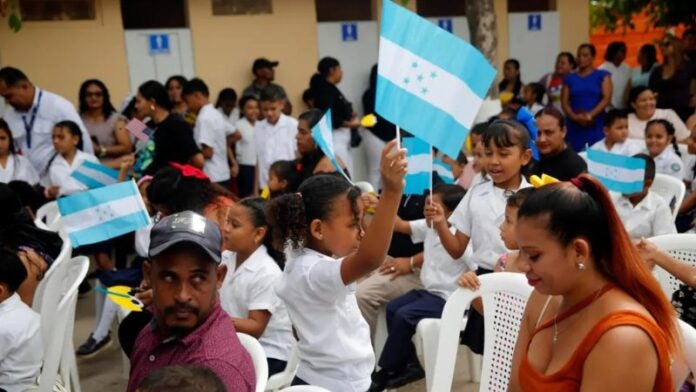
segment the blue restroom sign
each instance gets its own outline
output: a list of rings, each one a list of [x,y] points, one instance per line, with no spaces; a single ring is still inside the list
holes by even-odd
[[[542,18],[541,14],[528,14],[528,31],[541,31],[542,29]]]
[[[439,27],[451,33],[452,33],[452,19],[450,18],[442,18],[437,20],[437,23]]]
[[[357,23],[353,22],[348,23],[343,23],[341,26],[342,37],[342,41],[345,42],[358,41],[358,32]]]
[[[168,34],[149,34],[149,53],[153,55],[156,54],[169,54],[170,52],[169,38]]]

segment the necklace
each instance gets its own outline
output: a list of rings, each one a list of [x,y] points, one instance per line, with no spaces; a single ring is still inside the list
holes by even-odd
[[[591,294],[587,297],[571,307],[559,316],[557,309],[553,320],[554,332],[552,340],[552,345],[555,346],[558,340],[559,333],[563,332],[569,328],[567,327],[566,329],[559,332],[557,323],[561,322],[569,317],[586,309],[597,300],[600,296],[615,286],[609,283],[598,289],[594,294]]]

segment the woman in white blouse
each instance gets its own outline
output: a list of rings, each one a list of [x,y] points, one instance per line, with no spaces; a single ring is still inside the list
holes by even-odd
[[[683,121],[679,117],[672,109],[661,109],[657,108],[656,94],[649,87],[643,86],[638,86],[631,89],[629,95],[629,104],[634,111],[628,115],[629,138],[641,139],[645,139],[645,129],[648,121],[656,119],[664,119],[669,121],[674,127],[676,132],[675,137],[679,143],[690,137],[690,133]]]
[[[0,183],[8,183],[12,181],[23,181],[33,185],[39,183],[39,178],[35,170],[26,157],[16,154],[12,133],[6,121],[0,118]]]

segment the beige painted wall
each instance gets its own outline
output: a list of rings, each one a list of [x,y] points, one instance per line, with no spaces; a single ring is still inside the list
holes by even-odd
[[[560,16],[560,45],[561,51],[569,51],[574,54],[578,46],[583,43],[589,42],[590,28],[589,1],[585,0],[559,0],[557,3],[557,10]]]
[[[218,91],[225,86],[232,86],[239,94],[252,80],[251,66],[255,58],[262,57],[280,61],[280,65],[276,68],[276,82],[285,88],[295,107],[293,114],[298,115],[304,106],[301,100],[301,94],[308,86],[311,75],[315,72],[318,59],[317,47],[316,12],[313,0],[273,0],[273,15],[235,16],[213,16],[211,0],[189,0],[189,14],[196,74],[208,83],[211,90],[211,98],[215,99]]]
[[[128,93],[128,74],[120,7],[120,2],[113,0],[96,0],[97,19],[90,21],[69,21],[25,22],[19,33],[13,33],[8,29],[5,18],[1,20],[0,29],[0,66],[10,65],[22,69],[37,85],[59,94],[76,103],[80,83],[89,78],[98,78],[104,81],[110,91],[114,105],[118,106],[121,99]]]

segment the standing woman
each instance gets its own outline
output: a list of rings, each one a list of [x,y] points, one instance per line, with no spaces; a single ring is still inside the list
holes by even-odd
[[[657,95],[657,107],[671,109],[675,111],[684,122],[693,112],[693,108],[689,107],[691,95],[690,88],[696,73],[693,63],[685,58],[683,42],[668,34],[660,44],[661,51],[664,59],[664,63],[656,68],[650,76],[649,86]]]
[[[335,154],[344,162],[349,172],[353,173],[353,163],[350,151],[351,135],[350,128],[358,128],[360,124],[353,111],[352,105],[343,95],[336,85],[341,82],[343,74],[340,64],[335,58],[329,57],[324,57],[319,62],[317,67],[318,73],[312,76],[310,83],[310,88],[313,92],[315,100],[315,107],[323,111],[331,109],[333,136],[333,142]]]
[[[562,110],[561,99],[561,93],[563,85],[563,81],[566,76],[576,69],[576,61],[573,55],[569,52],[562,52],[557,55],[554,72],[546,74],[539,82],[541,84],[546,88],[548,99],[547,104],[554,106],[557,110]]]
[[[375,112],[377,77],[377,63],[371,69],[368,89],[363,93],[362,100],[364,114],[374,114],[378,120],[373,127],[369,128],[364,133],[364,137],[366,153],[366,160],[368,172],[368,181],[373,185],[375,189],[381,189],[381,181],[379,169],[379,160],[381,155],[381,151],[388,142],[396,137],[396,126],[392,123],[388,121]]]
[[[645,44],[640,47],[638,58],[639,66],[633,69],[630,84],[631,88],[649,85],[649,81],[653,71],[659,65],[657,62],[657,54],[655,46],[651,44]]]
[[[591,145],[603,138],[603,118],[605,108],[609,105],[612,95],[612,84],[610,75],[607,71],[596,69],[592,66],[597,49],[591,44],[585,43],[578,46],[577,59],[578,67],[577,71],[570,74],[565,78],[561,98],[563,110],[567,118],[567,140],[576,152],[584,151],[587,145]]]
[[[188,108],[185,102],[182,97],[183,86],[187,81],[186,77],[179,75],[175,75],[168,78],[165,84],[169,99],[171,102],[171,113],[179,115],[185,119],[188,113]]]
[[[105,164],[116,162],[116,168],[121,156],[128,154],[132,151],[132,143],[126,127],[126,119],[115,109],[110,100],[110,94],[103,82],[97,79],[90,79],[82,83],[79,92],[79,109],[80,115],[93,141],[95,154],[99,157],[100,161]]]
[[[520,96],[520,92],[523,84],[521,80],[520,64],[518,60],[514,59],[507,59],[504,64],[504,75],[503,80],[500,81],[498,86],[499,88],[499,93],[507,92],[513,94],[513,98]]]

